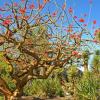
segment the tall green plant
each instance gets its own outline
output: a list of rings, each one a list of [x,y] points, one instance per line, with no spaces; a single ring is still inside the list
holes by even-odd
[[[92,63],[93,67],[93,71],[97,74],[100,74],[100,50],[97,50],[95,53]]]
[[[85,72],[81,80],[77,85],[77,93],[79,97],[79,100],[97,100],[97,98],[99,94],[98,93],[99,91],[98,90],[100,87],[99,82],[98,84],[98,79],[95,78],[93,74],[94,73],[89,72]]]

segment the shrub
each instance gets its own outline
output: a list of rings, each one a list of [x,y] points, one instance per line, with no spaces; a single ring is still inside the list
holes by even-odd
[[[85,72],[81,80],[80,81],[77,85],[77,93],[79,97],[79,100],[96,100],[96,99],[99,94],[97,93],[99,93],[98,90],[100,86],[98,82],[98,80],[94,75],[93,77],[93,73],[89,72]]]
[[[59,82],[59,80],[56,76],[55,78],[51,79],[53,78],[44,79],[46,80],[42,79],[39,79],[33,80],[29,82],[28,83],[25,87],[24,90],[25,95],[29,95],[40,96],[38,97],[43,96],[53,97],[56,96],[63,96],[63,92],[61,86]]]

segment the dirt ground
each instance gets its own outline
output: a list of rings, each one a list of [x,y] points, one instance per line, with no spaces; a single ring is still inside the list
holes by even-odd
[[[47,98],[42,98],[44,99],[38,98],[34,98],[30,97],[24,98],[23,96],[22,100],[75,100],[73,98],[69,96],[70,97],[59,97]]]

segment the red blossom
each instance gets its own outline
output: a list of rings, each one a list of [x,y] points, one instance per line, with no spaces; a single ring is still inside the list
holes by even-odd
[[[49,2],[49,0],[43,0],[44,4],[45,3]]]
[[[80,53],[77,51],[72,51],[72,55],[75,56],[76,56]]]
[[[24,8],[20,8],[19,11],[22,15],[23,14],[26,12],[26,9]]]
[[[9,19],[5,19],[7,20],[4,20],[2,24],[5,26],[7,26],[13,22]]]
[[[79,21],[80,22],[82,23],[86,21],[82,18],[80,18]]]
[[[34,4],[30,4],[32,5],[29,5],[29,9],[34,9],[35,8]]]
[[[93,22],[93,24],[96,24],[97,23],[95,19]]]

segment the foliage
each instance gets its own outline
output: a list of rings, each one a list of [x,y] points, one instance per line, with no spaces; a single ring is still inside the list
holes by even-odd
[[[59,80],[56,76],[56,78],[52,78],[54,79],[50,78],[43,80],[44,79],[38,80],[40,79],[33,80],[30,82],[28,82],[24,89],[26,89],[24,91],[25,95],[32,95],[41,97],[42,96],[47,96],[51,97],[56,96],[63,96],[63,92],[61,86],[59,82]]]
[[[96,100],[96,99],[99,95],[100,84],[99,83],[100,79],[99,82],[97,77],[96,79],[96,75],[95,77],[92,72],[85,72],[82,78],[78,84],[77,85],[77,93],[79,97],[79,99],[84,100]]]
[[[77,72],[80,71],[77,67],[76,65],[72,65],[72,67],[71,65],[67,72],[68,74],[69,79],[77,78],[81,76],[79,75],[82,74]]]
[[[5,99],[1,96],[0,95],[0,100],[4,100]]]
[[[100,50],[97,50],[95,53],[95,54],[92,61],[93,67],[92,67],[94,72],[96,73],[100,73]]]
[[[15,87],[15,82],[14,84],[13,80],[10,75],[11,70],[12,70],[10,65],[8,61],[7,63],[7,61],[4,57],[2,52],[0,52],[0,77],[2,77],[7,83],[10,89],[13,90]]]

